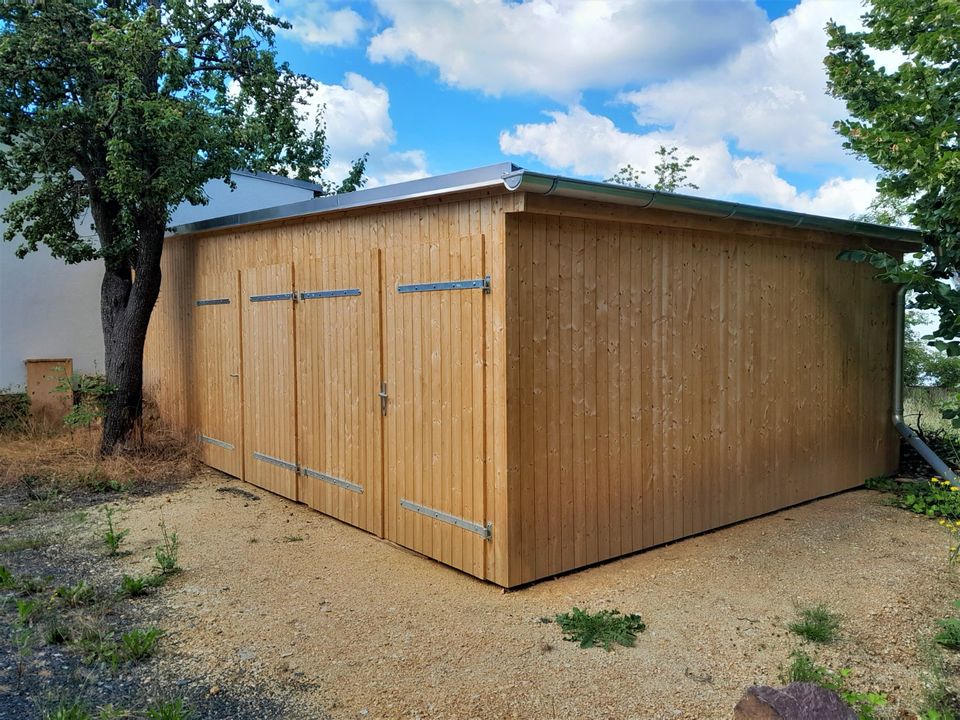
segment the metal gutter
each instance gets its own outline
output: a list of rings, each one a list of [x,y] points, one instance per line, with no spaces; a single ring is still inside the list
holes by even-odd
[[[501,163],[470,170],[426,178],[348,193],[319,197],[300,202],[252,211],[222,216],[176,226],[169,231],[168,236],[174,236],[257,223],[294,218],[334,211],[464,191],[486,187],[503,188],[502,177],[519,169],[511,163]]]
[[[886,240],[917,244],[922,243],[922,234],[916,230],[834,218],[699,197],[605,183],[567,178],[519,169],[504,176],[503,182],[508,190],[627,205],[642,208],[659,209],[692,213],[713,217],[773,224],[787,227],[856,235]]]
[[[903,415],[904,410],[903,401],[903,359],[905,339],[905,297],[909,287],[905,285],[900,287],[896,297],[894,374],[893,393],[892,397],[893,403],[892,420],[893,424],[900,434],[921,456],[930,466],[938,477],[951,481],[956,480],[956,476],[941,458],[919,437],[917,433],[904,422]]]

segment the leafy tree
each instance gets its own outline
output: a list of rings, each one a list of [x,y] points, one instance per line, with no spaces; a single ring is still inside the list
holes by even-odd
[[[864,30],[854,33],[831,21],[827,26],[829,54],[825,59],[831,94],[846,101],[851,118],[835,122],[835,128],[845,139],[845,146],[880,169],[878,188],[881,204],[892,209],[890,218],[904,214],[924,235],[924,250],[905,260],[881,250],[847,252],[842,255],[846,259],[871,262],[884,280],[908,284],[915,293],[917,307],[938,310],[940,319],[933,344],[951,356],[960,355],[960,289],[957,284],[957,264],[960,257],[960,135],[960,4],[949,0],[872,0],[863,16]],[[905,58],[895,69],[887,69],[876,62],[875,51],[894,51]]]
[[[659,191],[673,192],[684,188],[699,189],[699,186],[688,180],[687,173],[699,159],[696,155],[689,155],[682,161],[677,158],[678,147],[668,147],[661,145],[656,154],[659,159],[654,168],[656,179],[652,189]],[[631,164],[624,165],[611,177],[604,181],[639,188],[650,188],[642,178],[647,172],[635,169]]]
[[[105,412],[101,452],[108,453],[127,444],[142,413],[143,342],[161,283],[160,263],[165,231],[173,208],[182,203],[205,204],[202,187],[215,178],[230,183],[231,170],[240,168],[286,173],[319,181],[329,159],[322,123],[311,132],[301,131],[303,99],[316,85],[277,60],[274,48],[275,30],[285,24],[266,13],[255,0],[4,0],[0,5],[0,186],[21,195],[4,213],[7,241],[22,233],[21,256],[43,244],[68,264],[100,257],[104,265],[101,300],[106,382],[112,389]],[[364,158],[360,159],[343,190],[361,185]],[[92,233],[78,231],[77,222],[89,210]]]

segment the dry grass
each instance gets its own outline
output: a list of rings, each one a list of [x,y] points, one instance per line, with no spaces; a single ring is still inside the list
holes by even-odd
[[[198,470],[196,441],[164,425],[149,405],[144,414],[143,442],[136,449],[107,458],[98,457],[99,427],[75,430],[30,421],[18,432],[0,436],[0,486],[20,482],[25,475],[54,479],[60,491],[69,491],[90,483],[115,484],[119,486],[165,484],[180,478],[191,478]]]

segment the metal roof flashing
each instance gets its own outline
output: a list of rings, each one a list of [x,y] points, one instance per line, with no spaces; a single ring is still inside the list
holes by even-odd
[[[740,203],[552,175],[525,170],[511,163],[500,163],[469,170],[425,178],[337,195],[323,196],[300,202],[214,218],[177,226],[170,231],[170,237],[245,225],[321,214],[341,210],[386,204],[483,188],[497,188],[510,192],[520,192],[626,205],[638,208],[660,209],[802,229],[807,229],[879,239],[919,246],[923,235],[916,230],[820,216]]]
[[[354,208],[377,205],[488,187],[504,188],[503,177],[520,169],[512,163],[502,163],[464,171],[414,180],[341,194],[317,197],[309,200],[203,220],[174,227],[167,236],[176,236],[257,223],[301,217]]]

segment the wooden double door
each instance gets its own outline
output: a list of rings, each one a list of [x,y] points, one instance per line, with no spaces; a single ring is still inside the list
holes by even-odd
[[[200,436],[213,427],[235,448],[226,463],[212,450],[203,459],[230,474],[469,572],[482,575],[484,543],[491,533],[485,515],[484,469],[485,395],[484,381],[485,305],[489,285],[483,273],[483,237],[475,237],[444,246],[424,245],[244,269],[235,276],[236,290],[229,304],[202,306],[219,330],[198,339],[208,386],[218,389],[198,414]],[[218,364],[213,346],[223,344],[225,335],[238,347],[237,364]],[[236,371],[241,382],[228,383]]]

